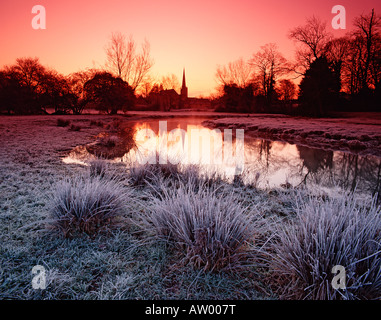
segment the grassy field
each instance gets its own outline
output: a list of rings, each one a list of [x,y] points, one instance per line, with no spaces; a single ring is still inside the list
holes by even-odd
[[[228,183],[217,177],[201,177],[196,168],[154,165],[129,169],[125,164],[102,160],[84,165],[63,162],[63,158],[76,146],[92,143],[103,133],[112,132],[115,119],[105,116],[56,116],[0,117],[0,299],[271,299],[347,299],[356,298],[372,299],[381,296],[380,241],[380,208],[373,203],[356,203],[350,196],[335,199],[303,189],[258,190],[255,186],[245,185],[239,181]],[[332,266],[342,262],[348,270],[348,289],[340,294],[329,286]],[[32,289],[32,267],[42,265],[46,270],[46,289]],[[336,212],[353,212],[353,215],[339,215],[340,228],[336,229],[330,223]],[[334,230],[329,244],[324,236]],[[342,244],[343,230],[348,230]],[[114,142],[107,141],[114,148]],[[324,255],[325,262],[320,264]]]

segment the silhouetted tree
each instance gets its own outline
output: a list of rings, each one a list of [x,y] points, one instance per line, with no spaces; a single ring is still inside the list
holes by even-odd
[[[140,53],[136,53],[136,45],[131,35],[127,41],[126,36],[118,32],[117,33],[113,33],[106,49],[106,53],[107,57],[106,66],[111,73],[129,83],[134,92],[144,79],[153,65],[153,61],[150,56],[150,44],[146,39],[144,42]]]
[[[9,78],[18,82],[18,85],[23,88],[16,94],[22,95],[22,97],[14,97],[16,101],[24,100],[25,105],[18,105],[17,109],[14,110],[15,113],[28,113],[26,114],[40,113],[43,108],[39,100],[39,95],[42,91],[42,84],[45,76],[46,70],[40,63],[38,58],[17,58],[15,64],[4,68]]]
[[[8,113],[27,114],[37,114],[46,112],[46,108],[54,108],[56,112],[59,111],[66,112],[69,108],[75,97],[70,93],[69,87],[65,77],[64,77],[54,70],[46,68],[41,65],[38,58],[17,58],[15,64],[10,66],[6,66],[2,72],[0,88],[2,99],[1,103]]]
[[[137,90],[134,92],[138,94],[143,98],[147,98],[148,97],[150,92],[153,88],[155,84],[155,79],[149,74],[147,74],[144,78]]]
[[[253,74],[253,69],[250,64],[246,61],[241,58],[233,62],[229,62],[227,66],[218,66],[216,73],[216,79],[219,84],[222,88],[226,85],[230,86],[231,85],[235,85],[240,88],[244,88],[252,82]]]
[[[0,74],[0,112],[10,114],[14,113],[18,114],[27,113],[32,113],[36,109],[34,105],[34,97],[33,93],[29,87],[22,86],[19,80],[15,74],[11,72],[1,71]]]
[[[72,107],[76,102],[76,96],[71,93],[69,84],[66,77],[65,77],[54,70],[48,69],[50,70],[46,70],[42,77],[39,90],[39,103],[41,107],[45,110],[48,108],[53,108],[55,113],[62,113],[66,114],[72,111]]]
[[[347,65],[349,56],[350,43],[350,39],[347,37],[336,38],[328,41],[324,49],[324,56],[326,57],[331,69],[335,75],[336,81],[339,91],[342,87],[344,73],[344,69]]]
[[[271,105],[274,98],[276,80],[281,76],[287,73],[290,69],[287,61],[279,52],[275,43],[271,43],[262,46],[260,51],[256,53],[250,61],[250,63],[257,71],[259,81],[261,85],[262,92],[266,100],[268,106]]]
[[[329,67],[326,57],[321,57],[316,59],[305,73],[305,75],[300,84],[299,100],[301,103],[302,112],[308,115],[318,117],[326,115],[327,111],[333,106],[335,95],[337,91],[337,85],[335,76]]]
[[[356,28],[354,32],[355,37],[361,38],[365,41],[362,41],[364,54],[359,57],[361,61],[362,71],[362,78],[361,87],[364,88],[369,87],[370,83],[371,73],[371,63],[374,58],[376,50],[376,43],[380,41],[380,35],[378,30],[381,26],[381,18],[375,14],[374,9],[372,11],[369,15],[360,15],[360,17],[356,18],[354,24]]]
[[[178,77],[174,74],[169,74],[163,77],[162,76],[160,85],[161,84],[164,90],[170,90],[172,89],[179,93],[180,89],[180,83]]]
[[[296,85],[291,80],[287,79],[283,79],[279,81],[279,84],[277,89],[279,101],[280,99],[285,107],[290,107],[292,101],[295,97],[296,93]]]
[[[224,85],[224,94],[222,98],[224,106],[221,111],[234,112],[252,112],[253,110],[254,99],[253,88],[253,84],[248,84],[245,88],[238,87],[235,83],[230,85]]]
[[[97,72],[102,72],[95,69],[88,69],[86,70],[78,71],[67,76],[67,81],[69,88],[69,93],[72,98],[70,105],[71,111],[72,109],[73,114],[81,114],[86,106],[87,102],[84,96],[84,87],[85,83],[93,78]]]
[[[296,54],[296,62],[294,66],[294,71],[300,74],[304,74],[305,72],[311,65],[314,60],[324,55],[326,45],[332,37],[330,33],[326,29],[326,23],[314,16],[308,19],[305,25],[296,27],[292,29],[289,33],[289,38],[297,41],[301,46],[297,49]]]
[[[341,70],[342,89],[346,92],[351,95],[352,110],[357,110],[361,104],[361,110],[379,110],[379,100],[381,97],[381,37],[380,29],[381,25],[381,18],[373,11],[369,14],[360,16],[355,18],[353,31],[346,36],[346,43],[341,43],[341,49],[346,49],[341,51],[343,59],[341,66]],[[327,56],[329,61],[331,60],[330,51],[327,49]],[[336,60],[339,64],[331,64],[339,68],[340,60]]]
[[[107,72],[96,73],[93,78],[85,83],[84,88],[84,95],[86,102],[93,102],[96,106],[97,110],[106,112],[110,114],[116,114],[120,110],[126,111],[134,106],[135,97],[133,89],[124,81],[120,77],[115,77],[111,74]]]

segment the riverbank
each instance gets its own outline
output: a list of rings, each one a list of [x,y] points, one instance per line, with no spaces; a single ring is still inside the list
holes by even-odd
[[[327,150],[340,151],[345,151],[363,155],[373,155],[381,157],[381,113],[343,113],[334,118],[318,118],[294,117],[283,115],[263,115],[259,114],[242,117],[237,117],[233,116],[211,120],[204,121],[202,125],[213,128],[245,129],[245,135],[266,139],[278,141],[283,141],[294,144]]]

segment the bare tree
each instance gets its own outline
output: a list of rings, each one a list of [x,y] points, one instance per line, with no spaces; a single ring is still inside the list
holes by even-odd
[[[336,81],[338,87],[338,91],[340,91],[343,81],[345,84],[344,77],[345,69],[347,66],[350,57],[349,52],[350,54],[350,39],[347,37],[339,37],[341,38],[336,38],[329,41],[325,46],[324,53],[329,63],[331,68],[335,75]]]
[[[216,77],[217,81],[221,86],[236,84],[238,87],[243,88],[247,86],[252,80],[253,76],[252,68],[250,64],[242,58],[241,58],[233,62],[229,62],[227,66],[217,66]]]
[[[106,49],[107,60],[106,65],[115,75],[121,78],[125,77],[126,69],[128,69],[128,63],[132,63],[132,54],[135,50],[135,43],[132,41],[126,42],[126,37],[119,32],[112,34],[110,41]]]
[[[165,89],[173,89],[178,92],[180,91],[180,83],[178,77],[174,74],[169,74],[167,75],[162,77],[161,80],[161,84],[164,90]]]
[[[149,94],[153,88],[155,84],[156,80],[149,74],[147,74],[142,81],[138,88],[135,92],[139,95],[144,98],[147,98]]]
[[[371,13],[367,15],[361,15],[354,20],[354,25],[356,28],[353,33],[357,46],[357,53],[361,70],[359,70],[359,74],[361,78],[361,88],[365,88],[369,87],[370,83],[370,79],[372,76],[372,61],[374,61],[375,56],[379,55],[379,48],[380,36],[379,29],[381,26],[381,17],[376,14],[373,8]]]
[[[296,52],[296,58],[295,71],[301,74],[305,72],[310,66],[312,62],[316,59],[320,57],[324,54],[325,47],[327,43],[331,38],[331,34],[326,30],[326,22],[324,22],[314,16],[308,19],[305,25],[296,27],[289,32],[289,38],[295,40],[301,44],[301,47],[298,48]]]
[[[262,88],[262,92],[266,99],[268,103],[270,103],[273,95],[276,81],[279,77],[287,73],[290,69],[289,65],[287,61],[281,54],[278,50],[276,44],[272,43],[262,46],[260,51],[253,55],[253,57],[250,61],[250,64],[254,67],[257,72],[260,83]]]
[[[125,35],[124,35],[119,32],[112,34],[110,41],[106,48],[107,61],[106,62],[106,68],[112,72],[115,75],[127,82],[133,88],[134,92],[142,82],[145,76],[146,76],[153,65],[153,61],[150,55],[150,44],[146,39],[142,45],[141,52],[137,52],[135,42],[131,35],[127,40]]]

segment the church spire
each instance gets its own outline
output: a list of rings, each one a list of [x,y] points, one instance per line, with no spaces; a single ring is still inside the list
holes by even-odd
[[[188,97],[188,88],[186,87],[185,72],[185,67],[183,70],[183,77],[182,81],[181,96],[182,100],[186,100]]]
[[[183,70],[182,88],[186,88],[185,72],[185,71],[185,67]]]

